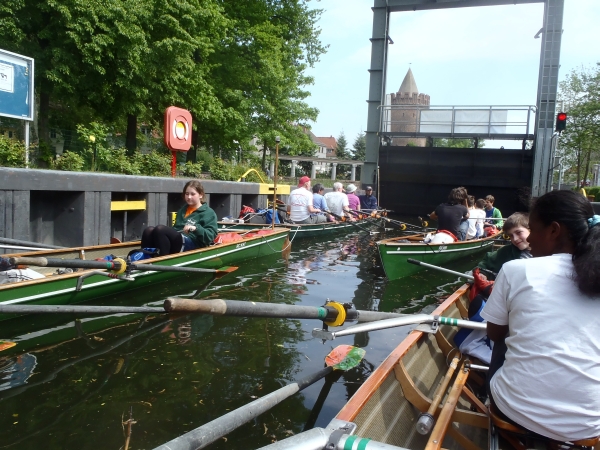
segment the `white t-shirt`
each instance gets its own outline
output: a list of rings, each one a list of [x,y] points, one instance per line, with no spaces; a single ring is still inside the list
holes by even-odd
[[[506,339],[507,350],[505,363],[495,374],[490,383],[493,397],[499,409],[508,417],[530,430],[545,436],[562,441],[584,439],[600,435],[600,296],[588,297],[581,293],[573,280],[572,254],[556,254],[548,257],[514,260],[504,264],[494,285],[493,291],[481,314],[484,319],[498,325],[509,325],[509,335]]]
[[[303,187],[295,189],[291,192],[288,200],[288,204],[290,207],[290,219],[294,222],[299,222],[308,218],[310,214],[308,207],[313,205],[313,194]]]
[[[485,217],[485,211],[482,209],[469,209],[469,217],[468,222],[469,226],[467,232],[467,239],[472,239],[476,236],[478,228],[479,230],[480,236],[483,232],[483,225]]]
[[[337,191],[333,191],[325,194],[325,198],[330,211],[334,214],[341,216],[343,215],[343,207],[349,207],[348,197],[344,193]]]

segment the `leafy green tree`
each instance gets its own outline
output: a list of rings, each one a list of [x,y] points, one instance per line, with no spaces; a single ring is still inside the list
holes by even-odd
[[[600,63],[593,68],[583,68],[579,70],[573,70],[560,85],[559,99],[563,101],[565,111],[568,115],[566,130],[560,136],[557,154],[563,157],[563,165],[573,173],[576,179],[577,186],[581,186],[583,180],[588,179],[591,165],[600,159]]]
[[[322,11],[310,8],[306,0],[284,0],[276,2],[263,0],[241,2],[233,0],[223,0],[221,4],[227,17],[232,23],[231,31],[217,46],[208,61],[215,66],[211,73],[212,84],[224,110],[223,125],[203,128],[201,140],[207,145],[228,147],[234,139],[241,142],[250,140],[255,134],[263,146],[262,167],[266,167],[266,152],[275,150],[275,136],[281,136],[280,148],[285,146],[291,154],[298,155],[314,152],[314,146],[302,128],[310,120],[316,120],[318,111],[308,106],[305,101],[309,93],[304,87],[313,83],[313,79],[304,74],[306,68],[313,65],[325,50],[319,40],[319,31],[316,24]]]

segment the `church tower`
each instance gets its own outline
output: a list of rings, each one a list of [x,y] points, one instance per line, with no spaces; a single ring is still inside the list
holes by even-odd
[[[409,68],[407,73],[397,93],[390,94],[390,99],[392,107],[391,114],[391,121],[390,132],[417,132],[417,125],[418,109],[425,109],[429,107],[430,103],[430,96],[419,92],[411,69]],[[427,138],[392,138],[392,145],[399,146],[413,145],[422,147],[426,146]],[[393,109],[393,105],[402,105],[404,108]]]

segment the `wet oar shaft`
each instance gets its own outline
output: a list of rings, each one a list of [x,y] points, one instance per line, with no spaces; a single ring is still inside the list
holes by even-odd
[[[36,257],[14,257],[9,259],[9,262],[14,265],[26,265],[42,267],[51,267],[112,270],[119,271],[122,267],[121,261],[100,261],[90,260],[50,258]],[[214,273],[220,271],[216,269],[209,269],[159,265],[130,263],[127,268],[134,270],[172,272],[201,273]]]
[[[295,383],[290,384],[279,389],[210,422],[164,444],[156,448],[160,450],[176,450],[201,449],[218,439],[226,435],[243,424],[259,416],[284,400],[319,380],[324,377],[332,371],[332,367],[328,367]]]
[[[464,278],[471,282],[474,282],[474,277],[466,274],[448,269],[438,266],[426,263],[410,258],[406,261],[412,264],[423,266],[423,267],[454,275],[460,277]]]
[[[338,309],[327,305],[319,307],[279,304],[218,299],[204,300],[193,300],[177,298],[168,298],[164,304],[164,309],[169,312],[190,313],[200,313],[214,315],[221,315],[245,317],[259,317],[301,319],[316,319],[326,321],[336,320],[338,316]],[[346,311],[346,322],[351,321],[368,322],[402,316],[402,314],[355,310],[351,309]]]
[[[163,307],[137,307],[115,306],[69,305],[6,305],[0,304],[0,313],[5,314],[113,314],[136,313],[144,314],[153,313],[166,313]]]
[[[397,318],[387,319],[375,322],[356,325],[337,331],[327,331],[320,329],[314,329],[312,333],[313,337],[323,339],[332,340],[338,337],[356,334],[360,332],[365,332],[385,329],[414,324],[433,323],[437,319],[439,324],[455,326],[465,328],[487,330],[487,323],[475,322],[467,320],[442,317],[436,317],[432,315],[416,314]]]

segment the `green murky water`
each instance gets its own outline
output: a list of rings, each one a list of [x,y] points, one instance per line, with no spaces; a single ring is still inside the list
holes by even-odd
[[[408,328],[385,330],[340,338],[324,344],[311,336],[312,329],[321,325],[317,321],[201,316],[187,316],[171,320],[162,316],[117,315],[111,317],[31,316],[0,323],[0,338],[14,340],[19,345],[0,354],[0,448],[19,449],[121,449],[125,443],[124,422],[132,412],[133,420],[129,449],[151,449],[301,377],[320,370],[327,352],[339,344],[351,344],[366,348],[366,357],[360,365],[335,379],[322,380],[211,445],[211,449],[249,449],[258,448],[315,426],[325,426],[372,371],[409,332]],[[198,296],[193,278],[179,278],[176,286],[167,284],[119,298],[99,301],[94,304],[160,304],[168,296],[178,295],[318,306],[328,299],[354,303],[358,309],[414,312],[435,304],[463,283],[454,276],[427,272],[394,282],[386,282],[374,243],[384,235],[369,236],[364,233],[353,233],[322,242],[305,240],[294,242],[289,260],[273,257],[242,263],[237,271],[215,282]],[[456,262],[452,268],[461,272],[472,268],[477,258]]]

